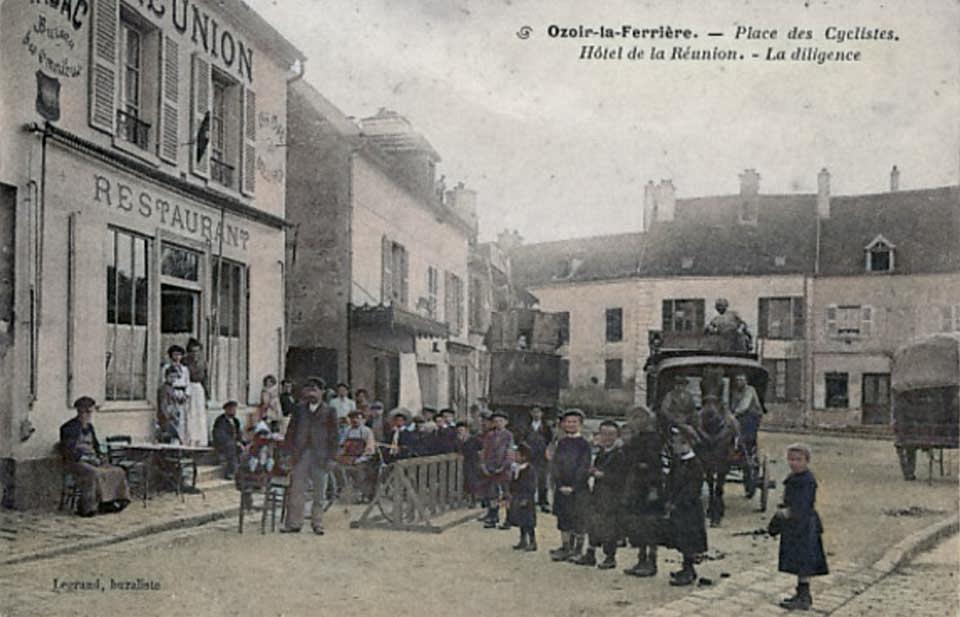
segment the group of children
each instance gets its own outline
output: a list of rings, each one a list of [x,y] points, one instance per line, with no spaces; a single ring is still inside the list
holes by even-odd
[[[639,406],[622,428],[614,421],[601,422],[594,444],[581,433],[584,416],[579,410],[566,410],[559,419],[559,435],[546,451],[553,490],[553,509],[563,544],[550,552],[551,559],[604,569],[615,569],[617,548],[626,540],[638,551],[638,563],[623,571],[630,576],[649,577],[657,574],[657,547],[664,546],[681,552],[683,568],[670,574],[670,585],[678,586],[692,585],[698,579],[694,564],[707,549],[706,521],[701,494],[705,474],[690,436],[672,423]],[[797,593],[780,604],[786,609],[808,610],[812,603],[808,577],[828,573],[821,540],[822,528],[815,506],[816,481],[808,468],[811,450],[804,444],[789,445],[787,455],[791,473],[785,482],[784,502],[773,518],[781,534],[779,570],[798,575]],[[520,540],[514,549],[535,551],[537,470],[526,442],[519,445],[510,473],[508,496],[508,523],[520,528]],[[598,548],[603,552],[602,560],[597,557]]]

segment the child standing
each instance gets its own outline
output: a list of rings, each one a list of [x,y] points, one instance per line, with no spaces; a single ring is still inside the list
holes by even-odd
[[[625,476],[624,456],[619,441],[620,430],[616,422],[607,419],[600,424],[598,436],[599,449],[590,472],[594,480],[588,518],[589,546],[585,554],[576,561],[577,565],[598,566],[599,570],[616,568],[615,556],[619,540],[622,536],[619,523]],[[596,548],[602,546],[605,559],[598,565],[595,556]]]
[[[557,526],[561,534],[562,546],[550,552],[552,561],[573,561],[579,558],[584,543],[586,511],[589,507],[589,484],[592,450],[590,442],[580,433],[584,415],[580,410],[570,409],[562,415],[560,424],[563,434],[556,444],[551,456],[551,474],[554,484],[554,512],[557,517]]]
[[[517,550],[536,551],[537,547],[535,535],[536,518],[535,497],[537,486],[536,468],[531,463],[532,458],[531,449],[525,444],[521,444],[517,449],[517,461],[512,467],[512,474],[509,489],[509,505],[507,519],[510,525],[520,527],[520,542],[512,548]]]
[[[671,528],[670,546],[681,552],[683,559],[682,569],[671,574],[670,584],[674,586],[686,586],[696,582],[697,576],[694,565],[697,556],[707,551],[706,522],[701,497],[701,491],[704,479],[704,473],[700,462],[696,456],[687,433],[677,426],[670,426],[670,466],[667,481],[667,510]]]
[[[791,473],[784,482],[784,502],[776,514],[782,523],[778,567],[779,571],[797,575],[798,581],[795,595],[782,601],[779,606],[791,610],[810,610],[812,603],[809,582],[809,577],[829,574],[821,537],[823,529],[820,518],[815,509],[817,483],[813,474],[808,468],[811,457],[810,447],[802,443],[795,443],[787,447],[787,459]]]
[[[663,498],[661,453],[663,448],[663,442],[657,428],[655,416],[645,407],[638,407],[633,410],[632,417],[628,425],[633,435],[624,442],[624,455],[627,472],[623,501],[622,524],[632,546],[638,549],[638,560],[636,565],[623,571],[629,575],[643,577],[655,576],[657,572],[657,546],[663,539]]]

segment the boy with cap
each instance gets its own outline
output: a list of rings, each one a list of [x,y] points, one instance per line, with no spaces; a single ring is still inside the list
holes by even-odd
[[[655,416],[645,407],[640,406],[633,409],[628,424],[632,436],[626,440],[623,447],[626,470],[625,486],[623,496],[622,526],[632,546],[638,549],[638,563],[631,568],[624,570],[625,574],[641,577],[654,576],[657,572],[657,546],[663,539],[663,512],[662,459],[663,441],[658,430]]]
[[[512,548],[516,550],[536,551],[537,547],[535,535],[536,517],[536,509],[534,501],[536,489],[536,470],[531,461],[531,449],[525,444],[521,444],[517,449],[517,460],[511,467],[511,478],[509,488],[509,497],[508,520],[509,524],[520,528],[520,542]]]
[[[512,451],[514,443],[512,434],[506,428],[508,421],[508,415],[502,411],[495,411],[491,416],[493,428],[482,436],[482,449],[480,455],[480,476],[481,494],[488,501],[487,515],[484,521],[484,528],[496,528],[499,523],[499,501],[505,493],[508,485]]]
[[[707,539],[705,515],[701,499],[701,490],[704,480],[704,473],[700,462],[695,455],[691,442],[684,431],[673,425],[669,430],[670,467],[666,485],[666,508],[670,525],[670,534],[669,545],[681,552],[683,559],[682,570],[672,573],[670,584],[674,586],[686,586],[694,583],[697,578],[694,563],[697,555],[707,552]]]
[[[237,470],[239,452],[243,446],[242,435],[240,421],[236,416],[238,405],[237,401],[232,400],[222,405],[223,413],[216,418],[213,427],[213,445],[224,468],[224,479],[232,480]]]
[[[617,423],[611,420],[601,422],[598,438],[599,449],[590,472],[594,480],[589,502],[590,506],[588,515],[589,545],[585,554],[578,558],[575,563],[590,566],[597,565],[595,554],[596,548],[602,546],[605,558],[598,566],[602,570],[616,567],[615,555],[621,535],[619,527],[620,504],[625,482],[624,456],[618,441],[620,432]]]
[[[410,418],[410,414],[405,408],[397,408],[390,413],[390,419],[393,426],[386,436],[386,441],[389,445],[385,457],[388,462],[404,458],[408,458],[414,455],[413,447],[415,440],[414,434],[407,429],[406,425]]]
[[[561,416],[560,427],[563,433],[557,442],[551,456],[551,475],[554,485],[554,511],[557,517],[557,526],[561,534],[562,546],[550,552],[553,561],[574,560],[579,557],[583,544],[585,528],[585,514],[588,507],[589,493],[588,483],[590,475],[592,449],[590,442],[580,433],[584,414],[578,409],[569,409]]]

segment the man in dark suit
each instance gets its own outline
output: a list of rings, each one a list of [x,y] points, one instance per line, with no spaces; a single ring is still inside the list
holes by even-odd
[[[531,449],[531,463],[536,468],[537,484],[537,502],[542,512],[549,512],[549,504],[547,490],[548,463],[546,457],[546,448],[552,443],[554,435],[550,426],[543,417],[543,410],[538,406],[532,408],[530,412],[531,419],[527,442]]]
[[[338,421],[336,411],[322,402],[322,392],[325,385],[320,378],[310,378],[303,390],[303,400],[294,410],[283,442],[291,455],[293,464],[286,521],[280,532],[286,533],[299,532],[303,523],[305,499],[308,481],[312,484],[313,492],[311,522],[313,531],[321,536],[324,532],[322,521],[328,474],[338,450]]]
[[[385,457],[388,462],[417,455],[416,449],[417,443],[416,434],[408,429],[407,424],[410,419],[410,412],[403,408],[397,408],[390,413],[390,419],[392,427],[385,436],[385,442],[390,445],[385,453]]]
[[[213,445],[224,467],[224,479],[233,479],[237,469],[239,452],[242,446],[242,435],[240,422],[236,415],[238,405],[237,401],[231,400],[223,405],[224,413],[217,417],[213,426]]]

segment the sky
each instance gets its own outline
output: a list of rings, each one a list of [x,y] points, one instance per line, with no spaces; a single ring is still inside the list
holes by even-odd
[[[644,184],[671,178],[679,197],[737,193],[741,171],[753,167],[761,174],[761,193],[815,192],[819,169],[829,168],[834,195],[887,191],[892,164],[901,169],[901,190],[957,184],[960,156],[960,0],[917,0],[912,2],[780,0],[648,1],[500,0],[246,0],[307,56],[305,79],[348,115],[365,118],[384,106],[405,115],[443,157],[438,169],[450,186],[460,181],[477,191],[481,239],[493,239],[502,228],[516,229],[529,242],[639,230]],[[579,60],[581,45],[601,45],[648,50],[651,46],[735,49],[748,57],[740,62],[621,60]],[[642,28],[670,25],[699,33],[690,41],[550,38],[548,26],[632,25]],[[861,51],[861,61],[842,63],[769,62],[750,58],[753,52],[766,56],[768,46],[789,51],[799,47]],[[893,30],[899,41],[837,43],[823,38],[827,27]],[[779,31],[777,40],[734,39],[737,26]],[[815,41],[786,40],[793,26],[813,30]],[[528,39],[517,36],[523,25],[532,28]]]

